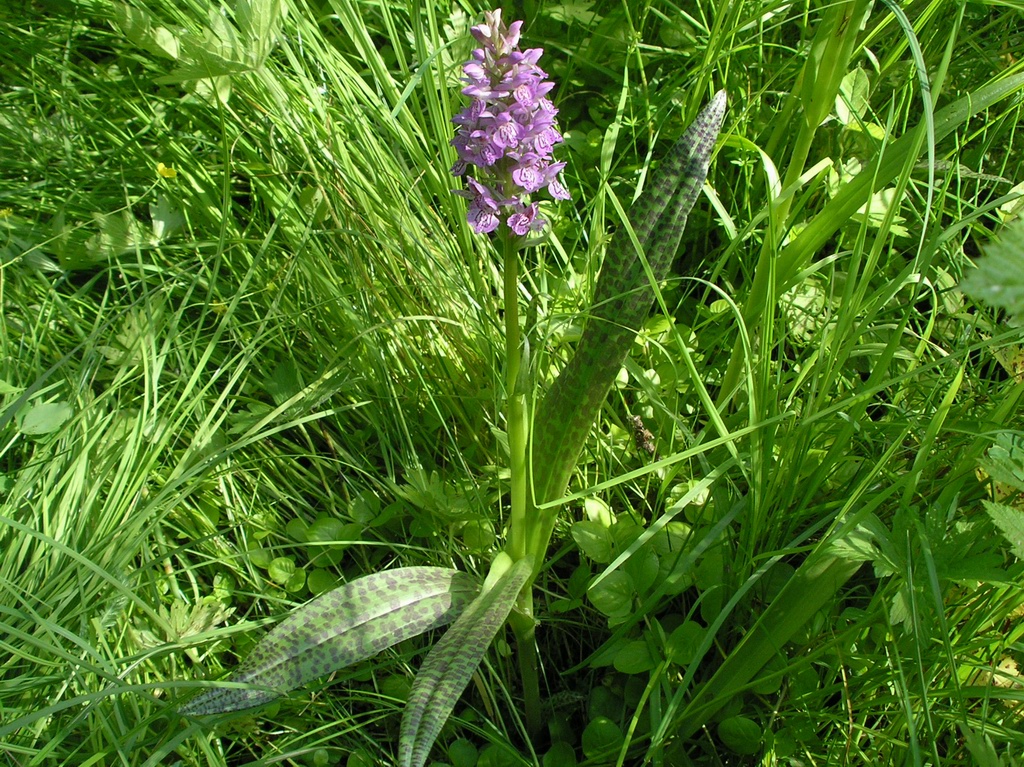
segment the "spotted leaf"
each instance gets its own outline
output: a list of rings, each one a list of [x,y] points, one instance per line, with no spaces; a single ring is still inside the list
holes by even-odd
[[[438,734],[481,661],[486,650],[505,621],[531,572],[533,557],[527,557],[516,562],[470,604],[429,653],[417,676],[404,713],[400,731],[399,767],[422,767]]]
[[[182,706],[180,712],[186,715],[214,714],[259,706],[316,678],[365,659],[399,642],[453,621],[473,599],[479,588],[472,576],[451,569],[430,567],[411,567],[384,571],[358,579],[326,593],[297,610],[265,636],[228,680],[233,684],[208,690]]]

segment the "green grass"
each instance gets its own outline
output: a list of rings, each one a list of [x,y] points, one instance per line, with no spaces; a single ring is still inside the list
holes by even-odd
[[[499,260],[485,238],[472,236],[453,188],[450,116],[460,107],[457,71],[483,7],[357,2],[265,3],[254,24],[196,3],[147,2],[131,15],[111,3],[56,1],[0,9],[0,511],[0,756],[13,765],[393,764],[402,702],[431,638],[410,641],[256,712],[212,725],[177,717],[174,703],[234,666],[269,625],[332,584],[387,567],[432,564],[485,573],[505,521],[506,473]],[[1024,172],[1019,128],[1023,19],[1014,3],[914,3],[906,7],[936,103],[932,163],[913,44],[885,6],[873,7],[862,31],[852,22],[814,40],[833,6],[736,3],[687,7],[652,3],[524,4],[528,44],[546,47],[543,65],[556,81],[573,203],[548,208],[552,234],[528,255],[523,301],[542,386],[559,371],[583,320],[606,240],[650,168],[719,86],[731,100],[706,199],[692,211],[677,273],[660,291],[673,322],[652,314],[583,454],[535,597],[550,737],[526,738],[516,660],[497,643],[433,750],[437,764],[536,764],[565,739],[586,764],[1019,764],[1024,750],[1021,564],[982,503],[1011,486],[992,483],[977,461],[1022,429],[1024,334],[1011,317],[957,289],[980,253],[1001,237]],[[655,457],[635,449],[628,416],[640,416],[655,440]],[[842,88],[854,106],[838,114],[832,94],[854,69],[867,75],[865,102],[852,76]],[[803,67],[823,47],[844,63],[835,73]]]

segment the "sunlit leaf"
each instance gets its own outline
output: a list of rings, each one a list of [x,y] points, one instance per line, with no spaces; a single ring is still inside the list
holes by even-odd
[[[588,520],[573,523],[571,530],[573,539],[585,555],[596,562],[607,563],[612,560],[613,550],[613,542],[611,534],[605,526],[597,522],[592,522]]]
[[[254,49],[256,57],[261,65],[273,47],[280,32],[281,25],[287,13],[287,6],[280,0],[238,0],[235,6],[236,23],[249,44]]]
[[[110,8],[115,22],[129,42],[151,53],[173,59],[178,58],[179,46],[177,37],[165,27],[155,25],[153,16],[146,11],[119,2],[111,4]]]
[[[984,506],[990,518],[1009,543],[1013,554],[1019,559],[1024,560],[1024,512],[1006,505],[988,501],[984,501]]]
[[[482,659],[484,654],[511,610],[532,569],[532,556],[516,561],[489,589],[474,600],[430,652],[419,671],[402,720],[399,750],[399,767],[422,767],[438,734]]]
[[[232,711],[261,705],[311,680],[370,657],[392,645],[453,621],[470,602],[478,591],[476,581],[467,574],[445,568],[412,567],[390,570],[366,576],[326,593],[295,611],[264,638],[228,681],[236,684],[207,691],[180,708],[182,715],[202,715]]]
[[[51,433],[58,430],[71,416],[73,411],[70,405],[64,402],[39,403],[30,408],[21,421],[20,429],[23,434],[36,436]]]
[[[621,570],[616,570],[599,581],[588,590],[588,598],[595,607],[610,618],[618,618],[629,614],[632,608],[633,597],[635,590],[633,579],[625,572]]]
[[[152,239],[158,243],[165,241],[184,226],[185,220],[183,215],[179,209],[173,205],[167,197],[159,195],[156,203],[149,206],[151,221]],[[173,178],[178,174],[175,170],[166,166],[162,163],[158,163],[157,172],[162,178]]]
[[[858,67],[843,76],[835,103],[836,114],[843,125],[848,125],[867,115],[870,105],[870,80],[862,68]]]
[[[629,226],[620,226],[608,247],[586,327],[572,359],[555,381],[537,409],[535,422],[545,426],[534,433],[532,465],[535,495],[544,502],[561,496],[600,408],[639,329],[644,325],[654,300],[652,285],[664,279],[673,264],[690,212],[705,181],[726,108],[726,93],[720,90],[696,118],[668,154],[629,214]]]

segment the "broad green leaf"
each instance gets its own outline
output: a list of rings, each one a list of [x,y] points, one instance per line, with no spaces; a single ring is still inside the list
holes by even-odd
[[[685,522],[670,522],[658,531],[650,538],[650,544],[659,557],[670,557],[674,555],[678,556],[681,552],[685,551],[687,546],[694,544],[693,533],[693,528]]]
[[[625,562],[624,569],[633,579],[634,587],[638,594],[646,594],[657,582],[661,571],[659,557],[651,547],[643,547],[634,551]]]
[[[571,745],[565,741],[559,741],[552,744],[551,748],[545,754],[542,760],[542,767],[576,767],[577,763],[575,751]]]
[[[584,510],[588,521],[600,524],[608,529],[614,524],[615,520],[608,503],[600,498],[594,497],[588,497],[584,499]]]
[[[165,27],[155,26],[153,16],[145,10],[135,8],[119,2],[109,6],[114,22],[129,42],[151,53],[173,59],[178,58],[179,46],[176,36]]]
[[[693,621],[686,621],[677,627],[666,640],[665,652],[670,661],[680,666],[687,666],[694,660],[705,635],[704,627]]]
[[[1012,553],[1019,559],[1024,560],[1024,512],[1006,505],[988,501],[984,501],[985,509],[995,525],[1010,544]]]
[[[476,767],[521,767],[524,763],[521,757],[512,753],[507,745],[490,744],[481,751]],[[432,763],[430,767],[446,767],[442,763]]]
[[[448,749],[448,755],[453,767],[473,767],[477,764],[479,756],[479,750],[473,742],[464,738],[460,738],[450,745]]]
[[[1003,230],[999,239],[986,247],[984,256],[978,261],[977,268],[967,274],[960,286],[965,293],[1016,315],[1024,314],[1024,219],[1019,219]]]
[[[268,569],[268,575],[275,583],[282,584],[288,581],[296,571],[296,566],[294,560],[289,557],[279,557],[272,560]]]
[[[612,720],[604,716],[596,716],[587,726],[581,736],[581,743],[584,755],[592,760],[601,757],[607,757],[621,747],[624,737],[620,727]]]
[[[306,521],[300,518],[295,518],[288,522],[285,527],[285,531],[288,536],[294,540],[303,543],[308,542],[308,532],[309,526]]]
[[[438,734],[481,661],[486,650],[505,621],[532,570],[534,558],[526,557],[515,562],[496,582],[473,601],[429,653],[418,673],[404,713],[400,732],[399,767],[422,767]]]
[[[288,577],[284,584],[285,589],[290,593],[296,593],[302,591],[306,584],[306,572],[302,569],[297,569]]]
[[[747,755],[757,754],[760,749],[763,733],[761,729],[752,719],[742,716],[735,716],[723,720],[718,726],[718,737],[726,747],[738,754]]]
[[[229,679],[235,685],[208,690],[180,708],[184,715],[202,715],[232,711],[261,705],[311,680],[370,657],[397,643],[453,621],[472,600],[478,589],[472,576],[451,569],[430,567],[410,567],[390,570],[363,577],[324,594],[295,611],[265,637]]]
[[[335,588],[339,585],[339,578],[332,572],[323,568],[316,568],[307,576],[307,585],[310,591],[315,595],[319,595],[327,592]]]
[[[835,100],[835,110],[840,122],[846,126],[856,123],[858,118],[867,116],[870,105],[870,81],[863,69],[858,67],[845,74],[841,82],[839,92]]]
[[[612,572],[588,589],[588,598],[597,609],[610,618],[620,618],[628,615],[632,608],[635,589],[632,577],[621,569]]]
[[[281,25],[287,13],[287,8],[281,0],[238,0],[235,6],[236,23],[254,51],[257,59],[261,65],[272,49],[280,32]]]
[[[599,563],[607,563],[612,560],[613,548],[612,536],[606,527],[599,522],[581,521],[573,524],[571,530],[572,537],[583,553],[592,560]]]
[[[648,642],[642,639],[627,641],[619,648],[613,661],[614,668],[621,673],[633,675],[647,672],[654,668],[658,665],[658,661],[652,654]]]
[[[163,195],[158,195],[157,202],[149,204],[149,210],[151,222],[152,241],[156,244],[165,242],[185,225],[185,218],[181,210],[174,205],[169,198]],[[158,164],[158,171],[164,174],[174,172],[165,167],[161,172]]]
[[[477,519],[467,521],[459,532],[459,534],[464,544],[470,551],[481,552],[491,547],[496,539],[493,523],[487,519]]]
[[[51,433],[58,430],[72,415],[72,408],[67,403],[61,402],[39,403],[28,410],[21,422],[20,429],[23,434],[36,436]]]

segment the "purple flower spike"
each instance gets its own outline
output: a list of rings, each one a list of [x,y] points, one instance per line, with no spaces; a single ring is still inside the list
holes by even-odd
[[[565,162],[552,162],[553,146],[563,140],[556,123],[557,110],[547,96],[554,86],[537,64],[544,49],[518,50],[522,21],[516,21],[507,27],[501,22],[501,9],[485,13],[484,23],[471,28],[471,32],[482,47],[473,51],[470,60],[463,67],[465,86],[461,92],[472,99],[471,103],[452,119],[458,130],[451,142],[460,157],[451,170],[454,175],[466,177],[467,189],[456,192],[470,200],[468,221],[476,233],[488,233],[497,229],[503,221],[513,233],[520,236],[541,228],[546,221],[538,217],[537,204],[529,201],[529,195],[545,188],[554,200],[568,200],[571,196],[559,177]]]

